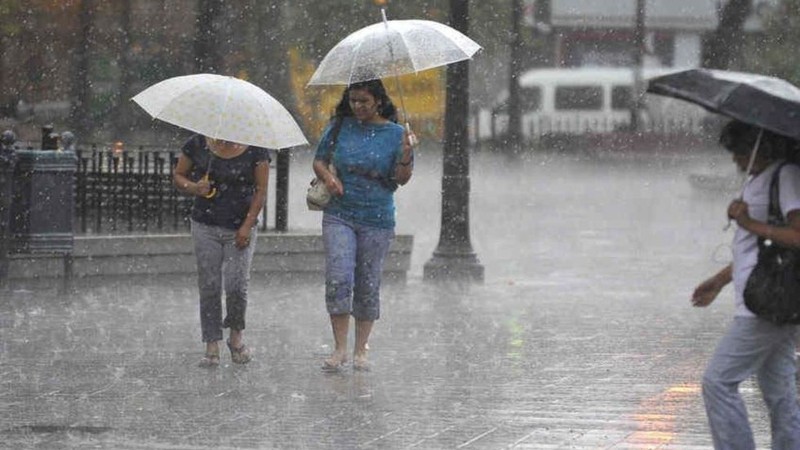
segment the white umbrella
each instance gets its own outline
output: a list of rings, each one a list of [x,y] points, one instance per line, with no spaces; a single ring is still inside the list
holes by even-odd
[[[310,79],[308,85],[347,85],[357,82],[417,72],[469,59],[482,47],[460,32],[446,25],[437,22],[425,20],[387,20],[384,12],[384,21],[363,28],[351,34],[335,45],[326,55]]]
[[[349,35],[333,47],[326,55],[310,79],[307,85],[344,85],[392,76],[396,79],[406,129],[411,133],[404,104],[402,88],[399,81],[399,75],[414,73],[469,59],[482,47],[461,32],[441,23],[425,20],[387,20],[385,10],[382,9],[382,22],[365,27]]]
[[[197,74],[167,79],[149,87],[131,99],[138,104],[154,118],[214,138],[237,143],[277,149],[309,144],[299,126],[289,112],[274,98],[258,87],[246,81],[232,77],[212,74]]]

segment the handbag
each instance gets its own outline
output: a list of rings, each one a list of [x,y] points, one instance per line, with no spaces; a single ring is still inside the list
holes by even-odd
[[[330,201],[331,195],[326,186],[323,180],[315,176],[311,181],[306,194],[306,201],[308,209],[312,211],[323,211]],[[329,144],[327,156],[328,166],[328,170],[335,176],[337,175],[335,167],[333,164],[332,159],[339,133],[342,126],[343,118],[337,117],[332,133],[332,138]]]
[[[800,249],[783,246],[769,239],[759,238],[758,243],[759,250],[757,262],[749,277],[743,294],[745,303],[748,309],[758,316],[779,325],[786,324],[800,324]],[[770,196],[767,223],[774,226],[785,226],[786,222],[781,212],[779,204],[779,175],[784,163],[777,168],[770,184]]]
[[[320,211],[325,209],[331,198],[331,195],[326,186],[323,180],[315,176],[311,181],[306,196],[307,205],[309,210],[314,211]],[[334,164],[328,164],[328,170],[334,175],[336,175],[336,170]]]

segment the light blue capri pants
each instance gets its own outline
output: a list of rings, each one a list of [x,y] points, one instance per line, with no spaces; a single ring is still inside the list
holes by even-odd
[[[235,245],[235,230],[214,226],[192,221],[191,228],[197,262],[202,338],[203,342],[221,341],[223,337],[223,327],[235,330],[244,330],[250,269],[257,238],[256,226],[251,230],[250,243],[245,249],[238,249]],[[226,318],[222,319],[222,297],[223,283],[225,292]]]
[[[331,315],[351,314],[356,320],[373,321],[380,317],[380,289],[383,264],[394,234],[394,230],[356,224],[330,214],[323,214],[322,231],[326,255],[326,285],[325,295],[327,311]]]

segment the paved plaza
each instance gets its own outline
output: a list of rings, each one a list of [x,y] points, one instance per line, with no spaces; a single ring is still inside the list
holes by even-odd
[[[696,283],[723,265],[727,236],[722,231],[727,196],[697,194],[685,180],[688,173],[707,164],[703,159],[661,158],[652,162],[585,161],[568,158],[491,166],[477,156],[473,179],[473,241],[487,275],[485,284],[470,287],[422,282],[422,263],[431,256],[438,232],[436,196],[424,193],[436,188],[437,178],[422,169],[418,184],[398,194],[398,231],[415,235],[414,260],[408,283],[384,286],[382,315],[371,340],[371,372],[322,373],[319,365],[330,350],[330,332],[320,280],[275,281],[253,274],[246,337],[256,357],[248,366],[233,366],[226,350],[221,367],[212,370],[195,367],[202,354],[194,276],[77,279],[74,293],[60,296],[54,282],[13,282],[0,296],[0,448],[19,449],[696,449],[711,449],[699,384],[704,365],[733,313],[730,287],[710,309],[691,309],[688,298]],[[742,385],[759,448],[770,448],[767,418],[754,382]]]
[[[337,449],[360,448],[458,448],[581,449],[710,448],[698,385],[702,367],[727,315],[723,311],[686,317],[677,305],[653,302],[642,292],[612,303],[609,292],[569,299],[550,294],[559,288],[542,283],[488,285],[468,289],[412,283],[385,289],[384,314],[371,341],[373,371],[325,374],[318,367],[329,349],[329,329],[322,307],[320,286],[253,284],[247,339],[257,355],[251,365],[234,366],[225,352],[222,366],[212,370],[194,367],[201,354],[192,278],[116,280],[82,288],[80,295],[60,298],[54,290],[18,289],[2,296],[1,444],[10,448],[106,448],[110,449],[269,448]],[[764,413],[753,385],[744,386],[762,446],[767,445]],[[574,288],[591,290],[590,282]]]

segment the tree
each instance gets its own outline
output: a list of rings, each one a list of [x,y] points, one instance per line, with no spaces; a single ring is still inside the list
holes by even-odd
[[[196,26],[195,47],[194,45],[195,57],[195,71],[199,73],[217,73],[222,70],[222,59],[220,54],[218,38],[220,29],[218,24],[223,11],[223,0],[199,0]]]
[[[715,69],[727,69],[733,59],[741,53],[744,41],[743,27],[745,22],[752,10],[752,0],[730,0],[724,6],[721,11],[719,24],[706,46],[703,58],[703,67]]]
[[[93,126],[90,117],[91,86],[90,71],[90,64],[94,42],[94,19],[96,11],[95,0],[80,0],[78,16],[78,38],[74,52],[74,76],[72,84],[72,103],[70,113],[70,124],[73,131],[80,136],[88,136]]]
[[[4,117],[11,116],[15,108],[16,99],[13,90],[7,88],[6,63],[5,64],[8,42],[13,37],[18,35],[21,27],[15,20],[22,6],[19,0],[0,0],[0,86],[3,86],[2,95],[0,98],[0,117]]]
[[[757,36],[750,46],[745,56],[744,69],[753,72],[763,73],[785,79],[800,87],[800,67],[797,63],[798,45],[800,41],[800,0],[783,0],[780,5],[767,17],[763,34]]]
[[[119,32],[120,32],[120,51],[118,52],[117,63],[119,67],[119,75],[118,94],[115,100],[115,105],[114,130],[117,137],[126,136],[131,125],[132,107],[131,102],[125,100],[131,98],[131,90],[134,82],[135,72],[131,59],[130,50],[132,43],[132,28],[131,24],[132,8],[131,0],[121,0]]]

